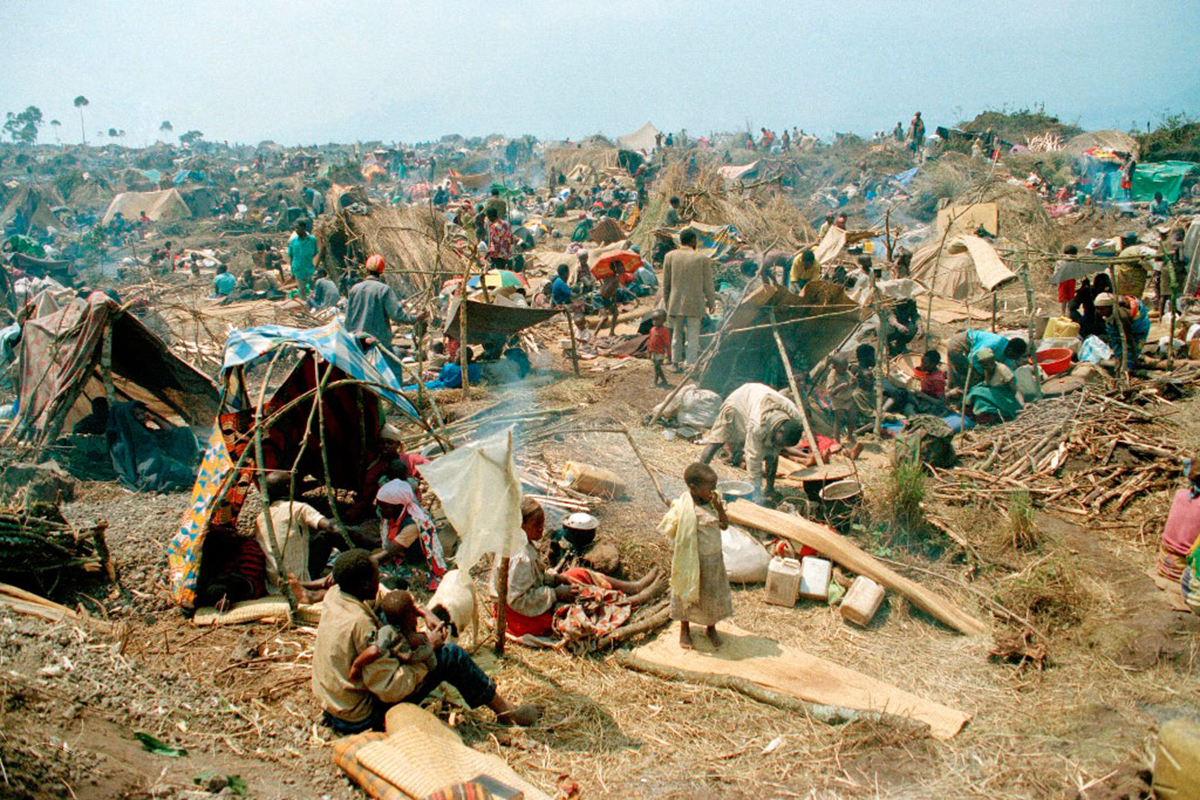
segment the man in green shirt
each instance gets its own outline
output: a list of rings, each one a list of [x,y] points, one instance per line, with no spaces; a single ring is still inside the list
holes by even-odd
[[[289,242],[287,250],[292,277],[296,280],[301,297],[307,297],[310,289],[310,282],[315,270],[315,261],[318,251],[318,243],[315,237],[309,235],[307,218],[299,218],[295,224],[295,231]]]

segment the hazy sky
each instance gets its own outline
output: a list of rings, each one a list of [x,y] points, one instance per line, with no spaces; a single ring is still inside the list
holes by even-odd
[[[1200,33],[1194,0],[1118,2],[927,0],[740,2],[653,0],[442,2],[318,0],[0,0],[0,111],[19,110],[32,103],[62,122],[61,138],[78,142],[81,122],[70,101],[81,93],[92,103],[85,111],[88,137],[113,126],[128,131],[127,144],[145,144],[168,119],[178,132],[199,128],[209,139],[254,142],[269,138],[285,144],[379,139],[417,141],[446,134],[531,133],[540,138],[627,133],[649,120],[663,130],[712,131],[792,125],[821,133],[889,128],[920,108],[931,127],[968,118],[986,107],[1044,105],[1048,111],[1089,128],[1140,126],[1168,111],[1200,112],[1200,80],[1189,49]],[[48,126],[41,140],[54,141]]]

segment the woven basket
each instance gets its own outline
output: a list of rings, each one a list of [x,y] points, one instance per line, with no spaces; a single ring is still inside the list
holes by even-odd
[[[522,791],[526,800],[551,800],[549,796],[520,777],[502,758],[475,750],[463,744],[459,736],[430,713],[415,705],[400,703],[388,711],[387,727],[390,732],[386,740],[365,744],[357,754],[361,765],[414,798],[422,798],[454,784],[464,782],[485,774]]]

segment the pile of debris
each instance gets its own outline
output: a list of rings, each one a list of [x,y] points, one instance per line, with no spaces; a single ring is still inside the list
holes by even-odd
[[[89,527],[76,527],[66,520],[57,506],[49,503],[37,503],[24,507],[0,507],[0,577],[26,586],[32,578],[36,584],[42,575],[52,576],[55,583],[62,572],[66,571],[97,575],[106,574],[111,581],[116,579],[105,538],[107,523],[101,522]]]
[[[1108,392],[1085,390],[1080,395],[1047,399],[1029,406],[1014,422],[966,433],[957,451],[967,465],[938,472],[931,496],[956,506],[979,500],[1003,505],[1014,492],[1027,491],[1037,504],[1089,520],[1120,513],[1133,499],[1175,486],[1183,459],[1191,455],[1161,417],[1179,395],[1200,376],[1194,367],[1184,367],[1162,379]]]

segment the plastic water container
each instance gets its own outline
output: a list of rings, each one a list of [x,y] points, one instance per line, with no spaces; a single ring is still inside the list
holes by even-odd
[[[884,588],[868,577],[860,575],[854,581],[842,601],[840,608],[840,613],[844,619],[856,625],[866,627],[877,612],[884,598],[885,594]]]
[[[1067,317],[1053,317],[1048,320],[1046,328],[1043,334],[1043,338],[1077,338],[1080,330],[1080,325]]]
[[[827,559],[812,556],[808,556],[802,559],[801,570],[801,577],[799,589],[799,596],[803,598],[823,601],[827,599],[829,583],[832,577],[832,562]]]
[[[776,605],[791,607],[795,605],[800,587],[801,577],[801,563],[795,559],[775,557],[771,559],[768,569],[766,583],[766,602]]]

